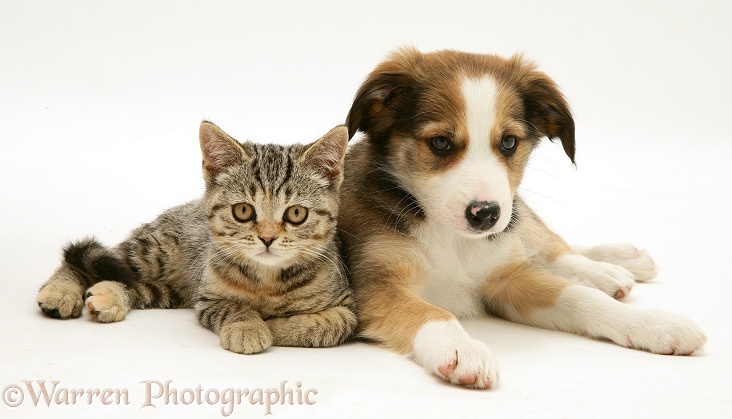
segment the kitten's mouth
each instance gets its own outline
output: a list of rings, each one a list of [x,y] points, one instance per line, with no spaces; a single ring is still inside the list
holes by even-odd
[[[274,252],[270,248],[254,255],[259,262],[266,264],[273,264],[277,262],[282,259],[282,256]]]

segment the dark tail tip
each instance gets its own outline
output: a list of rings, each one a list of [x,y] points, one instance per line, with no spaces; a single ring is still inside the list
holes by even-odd
[[[93,279],[95,283],[100,281],[107,280],[119,282],[130,285],[136,281],[136,276],[129,266],[110,249],[92,238],[89,238],[75,243],[71,243],[63,249],[65,262],[72,266]]]

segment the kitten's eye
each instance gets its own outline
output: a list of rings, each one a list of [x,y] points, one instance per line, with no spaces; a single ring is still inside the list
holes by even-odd
[[[285,213],[284,218],[285,221],[290,223],[296,225],[303,223],[306,219],[308,215],[308,211],[307,208],[297,205],[288,208]]]
[[[254,220],[256,217],[256,213],[254,209],[250,204],[243,203],[240,203],[233,205],[232,210],[233,215],[236,220],[240,222],[246,222]]]
[[[449,154],[452,150],[452,145],[450,139],[444,136],[436,136],[431,138],[428,142],[430,148],[433,153],[438,156],[443,157]]]
[[[500,151],[506,156],[511,156],[515,152],[518,142],[518,137],[511,135],[507,135],[502,138],[501,146]]]

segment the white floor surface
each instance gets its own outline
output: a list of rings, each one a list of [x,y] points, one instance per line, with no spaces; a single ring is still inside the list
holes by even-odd
[[[260,417],[272,413],[272,417],[621,418],[732,418],[732,284],[732,136],[730,128],[732,5],[729,1],[671,2],[444,2],[308,2],[74,1],[0,1],[0,405],[0,417]],[[531,160],[522,193],[546,222],[570,242],[580,244],[627,241],[649,250],[662,269],[656,281],[636,286],[626,304],[682,312],[698,322],[710,338],[705,348],[690,357],[659,356],[569,334],[540,330],[491,318],[463,321],[467,331],[491,347],[501,362],[501,384],[489,391],[471,391],[444,384],[401,355],[359,342],[331,349],[273,348],[253,357],[223,351],[216,336],[198,325],[191,309],[132,311],[122,323],[97,325],[85,314],[81,319],[61,321],[44,317],[34,301],[38,288],[56,268],[64,243],[91,234],[111,245],[167,207],[198,197],[203,188],[196,128],[203,118],[211,119],[236,138],[283,143],[312,141],[343,120],[361,80],[390,50],[405,44],[428,50],[447,48],[506,55],[521,50],[559,83],[572,104],[577,124],[577,169],[573,168],[557,144],[545,143]]]

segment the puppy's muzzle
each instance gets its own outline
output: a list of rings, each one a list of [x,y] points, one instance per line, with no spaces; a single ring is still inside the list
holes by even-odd
[[[500,205],[495,201],[488,202],[484,201],[473,201],[466,207],[465,215],[469,225],[473,229],[482,232],[492,228],[496,223],[500,217]]]

